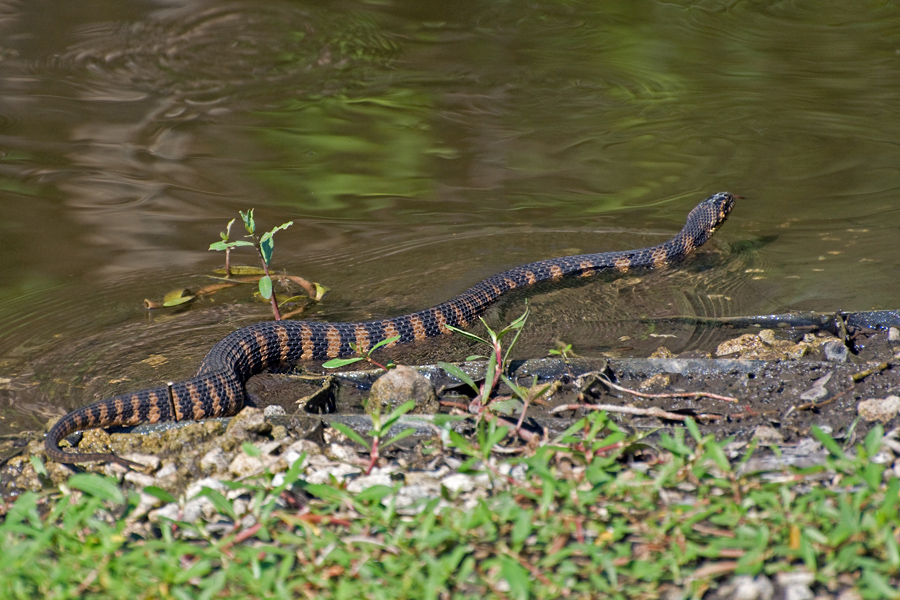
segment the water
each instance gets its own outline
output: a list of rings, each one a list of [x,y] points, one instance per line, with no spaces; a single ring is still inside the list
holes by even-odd
[[[41,427],[47,417],[104,395],[190,375],[212,343],[236,327],[267,317],[266,308],[236,294],[197,304],[186,312],[146,313],[141,302],[176,288],[201,286],[222,257],[205,249],[236,211],[254,206],[264,228],[292,219],[295,226],[277,236],[275,266],[320,282],[333,290],[308,318],[346,320],[396,315],[443,301],[486,276],[525,262],[571,253],[633,248],[661,242],[678,230],[691,207],[711,193],[727,190],[744,196],[729,221],[700,256],[680,270],[540,292],[531,299],[533,314],[522,352],[540,356],[559,339],[585,353],[638,351],[631,322],[642,317],[747,315],[791,310],[896,309],[900,116],[900,10],[890,3],[608,2],[456,3],[435,7],[418,2],[96,2],[57,4],[0,2],[0,424],[2,432]],[[411,362],[459,355],[452,341],[409,352]],[[704,334],[690,331],[683,337],[658,339],[675,350],[701,344]],[[502,321],[523,309],[516,299],[495,320]]]

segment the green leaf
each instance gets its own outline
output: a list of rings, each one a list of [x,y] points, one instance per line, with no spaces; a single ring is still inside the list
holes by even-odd
[[[702,435],[696,422],[692,418],[687,418],[684,423],[686,428],[690,434],[694,439],[698,443],[702,441]]]
[[[267,300],[271,299],[272,295],[272,279],[268,276],[263,276],[259,281],[259,290],[261,295]]]
[[[255,223],[253,215],[254,209],[251,208],[248,212],[239,211],[245,227],[248,233],[252,235],[255,231]]]
[[[220,251],[237,247],[246,247],[248,246],[253,247],[254,243],[243,240],[239,240],[237,241],[227,242],[219,241],[221,242],[216,242],[210,245],[209,250],[213,250]]]
[[[247,276],[264,275],[265,271],[260,266],[237,265],[231,265],[230,269],[232,275],[243,275]],[[224,268],[213,270],[213,273],[222,275],[226,274]],[[234,282],[238,284],[243,282]]]
[[[401,440],[414,434],[416,430],[412,428],[408,428],[403,430],[399,433],[381,444],[382,448]]]
[[[337,359],[332,359],[323,363],[322,367],[329,369],[333,369],[338,368],[364,360],[362,357],[355,357],[351,358]]]
[[[502,578],[506,581],[509,586],[509,592],[512,597],[524,599],[529,597],[531,577],[529,573],[519,562],[508,556],[504,556],[500,558],[501,567],[500,572]]]
[[[456,431],[451,429],[448,433],[450,442],[450,444],[462,453],[471,456],[477,455],[475,447],[464,437]]]
[[[845,454],[838,443],[829,435],[817,426],[814,425],[811,429],[812,435],[836,458],[841,459],[845,459]]]
[[[371,449],[371,445],[357,432],[345,424],[333,421],[329,425],[336,429],[355,442],[368,449]]]
[[[393,488],[385,485],[373,485],[360,492],[356,495],[356,499],[365,502],[379,502],[384,498],[395,492]]]
[[[400,340],[401,336],[398,335],[393,337],[382,340],[377,343],[369,350],[368,354],[370,354],[380,347],[396,342]]]
[[[864,445],[868,459],[874,456],[880,451],[883,437],[884,437],[884,433],[883,426],[878,422],[867,434],[864,441]]]
[[[73,488],[80,490],[90,495],[101,499],[120,504],[125,502],[125,497],[115,481],[109,478],[94,474],[84,473],[80,473],[71,476],[68,481],[68,485]]]
[[[263,240],[270,238],[277,232],[281,230],[285,230],[293,225],[293,221],[289,221],[280,225],[265,233],[262,237]]]
[[[477,393],[479,391],[478,387],[472,378],[456,365],[449,363],[438,361],[438,366],[452,376],[467,384]]]
[[[522,406],[522,402],[514,398],[509,398],[505,400],[496,400],[490,403],[490,407],[494,412],[508,416],[513,414]]]
[[[473,341],[491,345],[491,342],[481,337],[458,328],[451,325],[446,325],[447,329],[452,332],[463,336]]]
[[[260,252],[264,261],[266,265],[269,265],[274,251],[274,240],[269,234],[265,234],[260,241]]]
[[[506,350],[503,357],[503,364],[506,365],[513,349],[518,341],[529,316],[529,307],[526,300],[526,308],[522,315],[515,320],[508,326],[501,331],[500,336],[504,336],[511,331],[515,330],[516,332],[512,340],[507,346]]]
[[[236,518],[233,507],[221,492],[207,487],[204,487],[197,495],[197,497],[204,497],[208,498],[215,508],[218,513],[228,516],[234,519]]]
[[[176,501],[175,497],[165,490],[159,487],[155,486],[147,486],[143,488],[142,492],[152,496],[160,500],[165,503],[171,503]]]
[[[314,300],[317,301],[321,300],[324,296],[329,290],[329,288],[322,285],[314,282],[315,294]]]
[[[185,304],[197,298],[196,296],[182,296],[177,298],[173,298],[170,300],[166,300],[163,304],[167,309],[173,306],[177,306],[180,304]]]
[[[222,241],[226,242],[229,240],[231,228],[236,219],[232,218],[228,223],[225,230],[219,233]]]
[[[173,290],[167,293],[163,298],[163,302],[170,302],[173,300],[178,300],[185,297],[191,295],[191,291],[185,288],[178,290]]]
[[[519,509],[516,518],[511,534],[511,541],[516,546],[522,545],[531,534],[534,527],[534,518],[533,511],[526,509]]]
[[[38,475],[46,477],[48,473],[45,466],[43,462],[38,456],[32,455],[30,458],[30,462],[34,470]]]
[[[244,442],[241,446],[243,452],[249,457],[258,458],[262,456],[260,449],[250,442]]]
[[[485,380],[481,390],[482,394],[482,398],[481,400],[483,404],[488,404],[490,396],[493,390],[494,376],[499,366],[497,363],[497,356],[493,353],[488,361],[485,376]]]
[[[384,423],[386,427],[388,427],[398,420],[402,416],[414,409],[416,405],[415,401],[410,400],[400,405],[391,412],[385,419]]]

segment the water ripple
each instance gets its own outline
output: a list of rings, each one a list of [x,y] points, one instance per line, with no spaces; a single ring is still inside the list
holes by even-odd
[[[182,96],[194,104],[214,105],[223,98],[272,92],[272,85],[282,84],[300,88],[319,72],[351,68],[355,63],[384,61],[396,54],[396,44],[358,12],[343,18],[285,5],[263,7],[249,3],[232,3],[197,9],[193,2],[189,6],[158,11],[145,20],[127,23],[98,23],[83,27],[79,32],[80,41],[58,56],[33,66],[36,73],[50,69],[72,77],[94,99],[137,99],[145,95]]]

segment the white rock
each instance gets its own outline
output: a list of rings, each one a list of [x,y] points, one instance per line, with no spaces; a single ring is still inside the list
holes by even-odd
[[[190,484],[185,491],[185,496],[190,499],[196,497],[204,488],[208,488],[214,490],[222,492],[226,490],[224,483],[214,478],[207,477],[198,480]]]
[[[352,493],[358,493],[376,485],[382,485],[390,487],[394,484],[391,478],[387,473],[373,473],[369,475],[358,477],[350,482],[347,486],[347,490]]]
[[[237,478],[249,477],[263,472],[266,467],[260,458],[248,456],[247,454],[239,453],[228,466],[228,471]]]
[[[161,479],[173,476],[177,474],[178,468],[174,461],[166,461],[156,474],[157,479]]]
[[[886,423],[895,417],[900,411],[900,397],[892,395],[882,399],[872,398],[859,402],[857,408],[859,416],[867,421],[878,421],[882,423]]]
[[[745,576],[735,577],[732,583],[732,595],[729,597],[733,600],[771,600],[774,596],[774,587],[770,579],[763,575],[757,577]]]
[[[358,454],[354,448],[340,444],[332,443],[329,447],[329,455],[335,460],[345,462],[354,462],[358,460]]]
[[[323,484],[329,482],[332,476],[339,482],[348,475],[357,473],[361,470],[359,468],[348,464],[336,464],[336,465],[318,469],[312,469],[306,478],[307,482],[313,484]]]
[[[221,448],[215,448],[205,454],[200,461],[200,467],[203,472],[225,472],[228,468],[227,456]]]

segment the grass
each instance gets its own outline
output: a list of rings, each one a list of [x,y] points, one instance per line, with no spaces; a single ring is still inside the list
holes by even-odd
[[[882,431],[877,427],[850,453],[821,431],[816,434],[831,454],[824,466],[783,472],[776,482],[739,472],[752,451],[737,461],[728,460],[724,443],[701,435],[693,423],[671,436],[663,435],[649,459],[635,464],[629,451],[642,445],[625,437],[602,413],[589,415],[556,440],[509,462],[484,461],[479,443],[497,440],[492,423],[481,421],[477,435],[446,447],[471,471],[488,474],[491,491],[476,501],[444,495],[424,503],[416,514],[400,514],[394,502],[398,487],[376,485],[353,495],[338,481],[318,486],[304,482],[299,460],[288,472],[230,486],[228,493],[206,491],[218,516],[197,525],[176,521],[150,524],[136,512],[140,494],[99,475],[79,474],[59,491],[23,494],[4,507],[0,530],[0,595],[4,598],[317,598],[559,598],[564,597],[655,598],[675,588],[695,598],[736,574],[768,574],[803,569],[813,573],[821,591],[853,587],[865,598],[900,598],[900,512],[897,507],[900,480],[871,459],[881,449]]]

